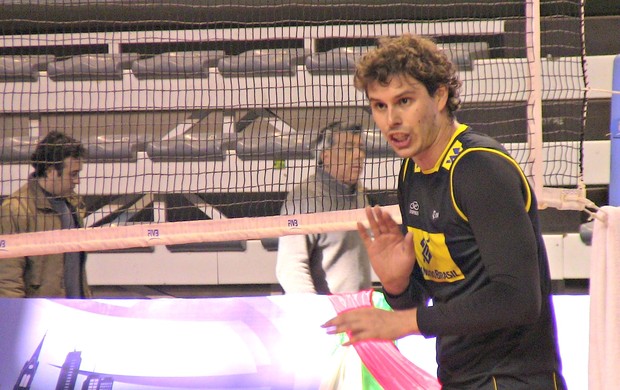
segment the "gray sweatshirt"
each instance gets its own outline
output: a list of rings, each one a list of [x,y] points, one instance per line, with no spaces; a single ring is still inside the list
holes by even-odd
[[[347,292],[356,292],[371,287],[371,269],[368,257],[359,233],[355,230],[306,235],[290,235],[280,237],[277,257],[276,274],[279,282],[286,293],[312,293],[325,294]],[[317,172],[290,192],[280,214],[287,215],[364,208],[368,203],[361,185],[351,187],[340,182],[318,168]]]

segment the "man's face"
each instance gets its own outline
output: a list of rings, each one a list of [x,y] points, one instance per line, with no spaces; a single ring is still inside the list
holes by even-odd
[[[373,119],[390,145],[401,158],[412,158],[418,163],[430,163],[439,148],[443,149],[444,145],[440,145],[441,122],[442,111],[445,107],[446,101],[446,92],[445,88],[438,89],[434,96],[430,96],[424,85],[414,78],[402,75],[393,77],[387,85],[383,85],[377,82],[372,82],[367,89],[367,95],[370,101]]]
[[[52,166],[47,172],[47,177],[42,179],[43,180],[42,185],[45,190],[56,196],[68,196],[72,194],[75,188],[79,183],[79,175],[83,165],[82,159],[76,159],[72,157],[69,157],[64,160],[64,168],[61,174],[55,169]]]
[[[342,131],[333,133],[333,138],[332,147],[323,151],[323,166],[324,170],[339,181],[346,184],[351,185],[356,184],[363,170],[365,156],[365,152],[360,134],[346,131]]]

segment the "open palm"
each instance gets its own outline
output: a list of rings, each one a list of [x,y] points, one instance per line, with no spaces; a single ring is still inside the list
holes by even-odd
[[[363,224],[358,222],[358,230],[368,253],[373,269],[379,278],[385,290],[392,294],[399,294],[405,290],[409,283],[409,278],[415,263],[415,252],[411,233],[403,235],[400,228],[387,212],[382,211],[380,207],[376,206],[374,208],[366,207],[366,213],[370,229],[368,230]]]

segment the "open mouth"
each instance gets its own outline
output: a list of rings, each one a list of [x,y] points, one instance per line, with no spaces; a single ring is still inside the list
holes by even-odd
[[[391,134],[389,137],[390,144],[397,148],[403,148],[408,146],[410,142],[410,138],[409,134],[403,133],[394,133],[396,134]]]

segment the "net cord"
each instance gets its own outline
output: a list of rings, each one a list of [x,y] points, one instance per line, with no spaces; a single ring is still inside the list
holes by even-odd
[[[0,235],[0,259],[24,256],[33,256],[46,254],[83,251],[96,251],[202,242],[216,242],[236,240],[256,240],[287,235],[314,234],[337,231],[356,230],[358,221],[367,226],[365,209],[348,210],[317,213],[276,216],[158,223],[127,226],[118,226],[111,228],[92,228],[68,229],[6,235]],[[402,222],[398,205],[381,207],[383,211],[389,213],[398,225]]]

